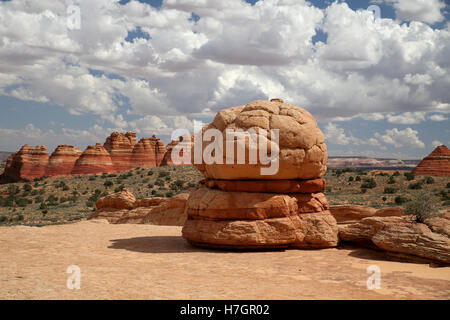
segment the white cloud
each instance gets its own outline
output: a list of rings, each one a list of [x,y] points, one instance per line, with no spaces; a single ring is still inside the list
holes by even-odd
[[[449,119],[443,114],[435,114],[431,115],[427,118],[433,121],[446,121]]]
[[[391,114],[388,114],[387,117],[388,122],[398,124],[417,124],[423,121],[425,121],[425,112],[406,112],[404,113],[395,115]]]
[[[393,145],[397,147],[424,148],[425,146],[423,142],[417,137],[418,131],[414,130],[411,128],[407,128],[403,130],[399,130],[398,128],[394,128],[386,130],[384,135],[378,134],[380,133],[375,133],[375,137],[381,141],[387,144]]]
[[[404,20],[410,20],[423,21],[429,23],[433,23],[441,21],[445,18],[440,11],[446,7],[445,1],[439,0],[384,0],[387,2],[393,4],[396,11],[397,17]]]

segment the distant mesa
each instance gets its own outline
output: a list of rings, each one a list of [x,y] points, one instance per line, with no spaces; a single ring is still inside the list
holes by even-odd
[[[440,176],[449,177],[450,175],[450,150],[444,144],[435,148],[428,156],[423,159],[413,171],[413,174],[420,175]]]
[[[21,181],[30,181],[45,176],[69,175],[74,174],[92,174],[111,173],[138,167],[145,167],[149,168],[163,165],[164,158],[170,158],[166,150],[164,143],[158,138],[154,136],[147,138],[141,138],[136,144],[136,133],[132,132],[121,133],[117,132],[113,132],[106,140],[103,146],[99,143],[87,147],[83,152],[74,146],[68,145],[59,145],[49,157],[46,147],[42,145],[34,147],[27,145],[22,146],[20,150],[10,155],[7,159],[4,172],[0,177],[0,183],[7,183]],[[172,162],[167,161],[168,165]]]

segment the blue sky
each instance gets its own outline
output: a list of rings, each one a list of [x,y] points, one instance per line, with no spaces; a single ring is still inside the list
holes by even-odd
[[[449,120],[450,104],[450,46],[449,7],[443,0],[431,0],[425,4],[420,0],[336,1],[279,1],[275,0],[214,2],[185,0],[113,1],[100,0],[96,2],[79,1],[81,28],[69,27],[69,18],[75,17],[63,1],[40,1],[26,7],[18,0],[0,2],[0,48],[0,151],[13,151],[25,144],[46,144],[51,152],[58,144],[74,144],[81,148],[104,140],[111,130],[133,130],[141,137],[155,134],[168,143],[172,130],[184,127],[192,130],[193,121],[210,122],[217,110],[256,99],[283,98],[286,102],[304,107],[314,115],[326,136],[329,155],[361,155],[410,159],[423,157],[439,144],[450,144]],[[380,8],[380,19],[374,18],[369,6]]]

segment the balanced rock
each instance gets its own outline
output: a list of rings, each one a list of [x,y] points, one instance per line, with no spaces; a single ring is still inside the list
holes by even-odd
[[[167,148],[162,161],[161,166],[170,165],[190,165],[192,161],[188,161],[188,163],[181,161],[181,163],[177,162],[175,164],[172,158],[172,153],[176,151],[173,149],[181,143],[181,142],[185,142],[188,141],[193,142],[194,136],[186,135],[185,136],[181,136],[177,139],[176,140],[172,140],[167,146]],[[180,159],[183,159],[184,153],[184,149],[182,148],[181,147],[177,155]]]
[[[50,176],[57,175],[67,175],[71,174],[75,164],[78,159],[82,153],[79,149],[69,145],[59,145],[51,155],[48,162],[47,171],[46,175]]]
[[[215,117],[212,123],[202,129],[202,134],[207,130],[216,129],[222,132],[223,138],[222,150],[226,150],[227,142],[236,143],[236,149],[243,148],[246,152],[245,164],[238,164],[237,152],[234,152],[232,159],[228,159],[231,164],[227,163],[227,157],[232,157],[227,152],[223,152],[223,164],[217,163],[207,165],[203,163],[195,164],[200,171],[209,179],[236,180],[261,179],[266,180],[293,179],[314,179],[322,177],[326,173],[327,150],[324,136],[312,115],[305,109],[285,103],[280,99],[273,99],[269,101],[256,100],[246,105],[233,107],[220,111]],[[253,146],[249,143],[245,135],[238,137],[229,137],[226,133],[226,129],[233,130],[241,130],[245,132],[254,131],[260,140],[265,141],[262,145],[267,144],[268,153],[273,150],[279,154],[279,169],[277,173],[272,175],[261,175],[261,165],[250,164],[249,157],[250,153],[259,154],[259,145]],[[274,142],[270,133],[271,129],[278,130],[279,136],[278,143]],[[210,143],[203,142],[202,147],[203,153]]]
[[[450,177],[450,150],[444,144],[435,148],[432,153],[431,153],[420,162],[415,169],[413,169],[412,173],[418,175],[428,175]]]
[[[106,150],[101,144],[97,143],[96,145],[92,145],[87,147],[86,149],[77,160],[72,171],[72,174],[87,174],[110,173],[116,171],[113,165],[110,154]]]
[[[236,161],[236,152],[231,156],[224,151],[222,163],[204,161],[194,164],[206,178],[199,189],[191,193],[186,205],[187,219],[182,230],[182,236],[195,246],[218,248],[260,249],[269,248],[324,248],[336,246],[338,242],[338,229],[336,220],[330,212],[328,203],[322,191],[325,187],[325,181],[322,177],[326,170],[327,153],[323,135],[312,116],[304,109],[283,103],[282,99],[273,99],[269,101],[255,101],[243,106],[234,107],[220,111],[212,123],[204,127],[194,138],[192,152],[195,158],[196,146],[202,140],[208,129],[218,130],[223,133],[223,141],[213,141],[224,150],[229,142],[235,143],[236,151],[241,146],[245,151],[245,163]],[[262,175],[260,169],[265,165],[260,162],[252,163],[248,161],[253,147],[244,135],[232,141],[226,137],[226,129],[236,129],[243,133],[254,128],[250,134],[257,134],[263,143],[267,142],[269,153],[273,150],[279,151],[279,170],[271,175]],[[268,131],[278,128],[280,137],[278,142],[270,135],[264,135],[261,129]],[[201,148],[202,154],[210,148],[209,143],[203,142]],[[233,158],[231,162],[227,160],[227,156]],[[262,144],[256,144],[257,149]]]

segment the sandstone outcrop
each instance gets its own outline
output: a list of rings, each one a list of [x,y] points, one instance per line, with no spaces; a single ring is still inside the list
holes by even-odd
[[[426,175],[450,177],[450,150],[444,144],[435,148],[432,153],[431,153],[420,162],[417,167],[413,169],[412,173],[418,175]]]
[[[69,145],[59,145],[51,155],[49,159],[48,166],[47,165],[46,175],[50,176],[57,175],[67,175],[71,174],[74,167],[75,163],[82,153],[79,149]]]
[[[133,149],[136,143],[136,134],[133,132],[120,133],[118,132],[113,132],[106,140],[103,146],[110,155],[112,163],[115,169],[119,171],[123,170],[127,170],[133,167],[131,160]]]
[[[406,216],[402,217],[369,217],[361,219],[360,222],[341,225],[339,227],[339,236],[342,241],[361,243],[365,244],[370,243],[382,250],[399,255],[403,257],[413,256],[439,262],[446,264],[450,264],[450,239],[447,233],[450,225],[450,220],[444,219],[438,221],[434,220],[434,224],[430,228],[427,224],[415,222],[411,216]]]
[[[223,131],[224,141],[215,141],[225,150],[227,144],[226,129],[240,129],[245,134],[249,129],[253,129],[262,141],[270,145],[269,150],[280,150],[280,159],[279,170],[272,175],[262,175],[260,169],[265,166],[260,162],[253,164],[249,162],[250,152],[253,148],[243,135],[238,137],[234,145],[237,149],[240,145],[246,150],[245,163],[239,163],[233,159],[233,163],[226,162],[227,153],[223,152],[223,164],[206,162],[194,164],[206,178],[199,189],[191,193],[186,205],[187,218],[181,233],[191,244],[203,247],[248,249],[267,248],[323,248],[336,246],[338,242],[338,230],[336,219],[331,215],[326,197],[320,191],[325,188],[325,181],[322,177],[326,170],[326,162],[327,154],[323,136],[313,117],[304,109],[283,103],[282,99],[273,99],[269,101],[254,101],[244,106],[233,107],[219,112],[212,123],[206,126],[194,138],[194,147],[208,128]],[[279,129],[280,137],[278,144],[272,136],[264,136],[261,130]],[[202,151],[209,147],[208,143],[202,142]],[[256,149],[262,144],[256,144]]]
[[[185,208],[188,194],[178,194],[171,198],[152,198],[136,200],[133,194],[126,189],[99,199],[96,203],[96,211],[88,219],[107,219],[110,223],[117,224],[132,223],[139,224],[174,225],[182,226],[186,219]]]
[[[4,172],[0,177],[0,183],[7,183],[21,181],[21,180],[28,181],[45,176],[49,176],[75,174],[87,174],[110,173],[123,170],[127,170],[136,167],[154,167],[162,165],[164,156],[166,155],[166,149],[162,141],[154,136],[150,138],[142,138],[136,144],[136,134],[132,132],[121,133],[117,132],[113,132],[106,140],[103,146],[99,144],[88,146],[84,152],[73,146],[65,145],[59,145],[49,158],[45,146],[40,146],[32,147],[25,145],[18,151],[9,156],[6,163]]]
[[[7,182],[19,181],[20,180],[30,181],[36,178],[46,175],[48,161],[50,159],[45,146],[41,145],[34,147],[28,145],[24,145],[20,150],[14,153],[8,158],[2,178],[2,181]]]
[[[381,209],[376,209],[371,207],[358,205],[338,205],[336,206],[331,206],[330,211],[337,221],[338,224],[346,224],[358,222],[363,218],[372,217],[400,216],[404,215],[402,207],[389,207]]]
[[[150,138],[141,138],[138,143],[134,146],[132,154],[131,161],[133,167],[154,167],[162,165],[163,159],[166,153],[166,149],[162,141],[154,136]]]
[[[72,174],[90,174],[107,173],[111,173],[115,171],[115,169],[112,163],[111,156],[101,144],[97,143],[96,145],[92,145],[87,147],[86,149],[77,160],[72,171]]]

